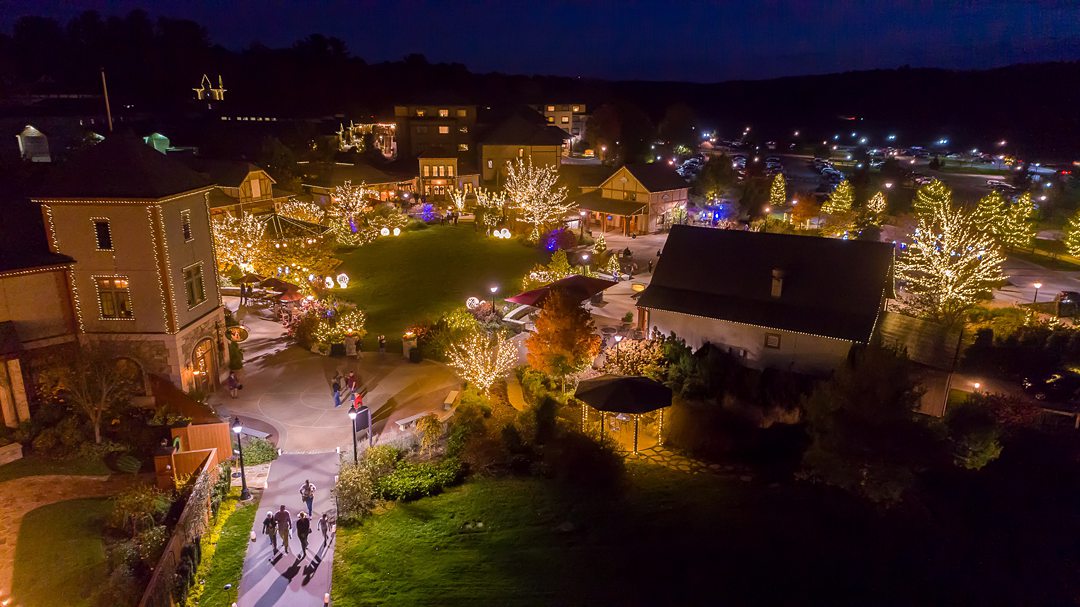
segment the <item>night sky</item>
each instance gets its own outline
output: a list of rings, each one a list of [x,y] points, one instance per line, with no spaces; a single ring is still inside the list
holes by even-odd
[[[351,52],[370,62],[397,59],[409,53],[423,53],[432,62],[461,62],[474,71],[494,71],[624,79],[677,80],[705,82],[894,67],[984,68],[1022,62],[1080,59],[1080,1],[1011,2],[987,1],[774,2],[754,0],[727,2],[521,2],[517,1],[467,2],[408,1],[379,3],[358,1],[323,2],[186,0],[182,2],[153,2],[133,0],[66,0],[60,3],[37,0],[0,0],[0,27],[8,32],[19,15],[36,14],[64,19],[91,8],[109,16],[142,7],[155,16],[186,17],[204,24],[213,41],[237,50],[257,41],[269,46],[285,46],[312,32],[343,38]]]

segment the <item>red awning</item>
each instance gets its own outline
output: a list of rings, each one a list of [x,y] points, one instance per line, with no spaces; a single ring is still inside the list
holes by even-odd
[[[509,302],[536,307],[540,307],[551,291],[557,289],[579,302],[586,300],[617,283],[613,281],[599,278],[576,275],[571,275],[540,288],[524,292],[506,299]]]

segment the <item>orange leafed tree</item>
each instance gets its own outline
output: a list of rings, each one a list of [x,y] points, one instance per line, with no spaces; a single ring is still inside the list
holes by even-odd
[[[561,380],[586,368],[598,354],[601,340],[595,333],[595,327],[590,314],[580,304],[558,290],[553,290],[544,303],[535,323],[536,332],[527,339],[527,360],[531,366]]]

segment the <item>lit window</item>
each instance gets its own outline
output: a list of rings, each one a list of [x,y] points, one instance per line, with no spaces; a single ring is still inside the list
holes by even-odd
[[[767,348],[776,349],[780,349],[781,335],[778,334],[768,333],[765,336],[764,346]]]
[[[450,177],[454,177],[454,166],[452,165],[448,165],[447,168],[447,176]]]
[[[255,179],[250,181],[251,187],[252,198],[259,198],[261,195],[261,183],[259,179]]]
[[[206,300],[201,263],[197,264],[184,269],[184,278],[186,299],[189,309],[194,307],[202,303]]]
[[[96,277],[95,282],[98,296],[100,319],[132,319],[133,315],[128,281],[127,277]]]
[[[423,176],[425,177],[429,177],[430,175],[430,165],[424,165],[423,168]]]
[[[110,223],[108,219],[99,219],[94,221],[94,225],[97,251],[109,251],[113,250],[113,245],[112,241]]]
[[[459,132],[463,134],[466,134],[470,131],[469,130],[467,126],[463,126],[459,128]]]
[[[564,124],[569,124],[570,120],[568,116],[564,116],[562,117],[561,118],[561,123]]]
[[[447,109],[439,109],[438,112],[438,116],[441,117],[448,117],[449,115],[449,110]]]
[[[487,159],[487,167],[488,169],[492,169],[493,167],[493,160],[489,159],[488,161]]]
[[[524,156],[524,148],[519,148],[518,152],[518,156],[519,158],[523,158]]]
[[[183,210],[181,213],[181,225],[183,237],[186,243],[193,240],[193,236],[191,222],[191,214],[190,210]]]
[[[580,112],[580,106],[573,106],[572,109],[573,112]]]
[[[425,115],[425,110],[421,109],[417,109],[416,112],[416,116],[419,117],[424,117]]]
[[[548,116],[547,118],[547,122],[550,123],[554,123],[554,116]]]
[[[463,118],[467,117],[467,110],[465,109],[459,109],[455,111],[458,118]]]
[[[555,106],[553,105],[548,105],[547,107],[547,111],[550,112],[554,112],[555,110]]]
[[[458,150],[461,151],[468,151],[469,149],[469,145],[465,143],[460,143],[458,146]]]
[[[436,168],[438,168],[438,176],[440,177],[444,177],[446,176],[445,165],[440,165]]]
[[[449,134],[449,126],[439,126],[438,129],[439,134],[443,135],[448,134]]]

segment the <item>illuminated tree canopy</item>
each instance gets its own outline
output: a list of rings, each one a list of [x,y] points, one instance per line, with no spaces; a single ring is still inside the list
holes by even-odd
[[[446,352],[449,365],[457,371],[461,378],[482,392],[488,392],[494,383],[513,369],[517,362],[517,346],[506,334],[500,331],[490,334],[478,329],[470,332],[463,338],[449,347]]]
[[[846,213],[850,211],[854,202],[854,193],[851,185],[847,180],[843,180],[837,186],[833,192],[822,206],[822,212],[829,215],[836,215]]]
[[[533,226],[530,238],[538,239],[542,228],[552,224],[564,217],[575,206],[567,201],[567,190],[566,186],[556,187],[558,175],[555,166],[545,165],[534,165],[530,157],[527,163],[521,157],[513,161],[507,161],[508,174],[505,185],[506,194],[512,204],[521,210],[523,219]]]

